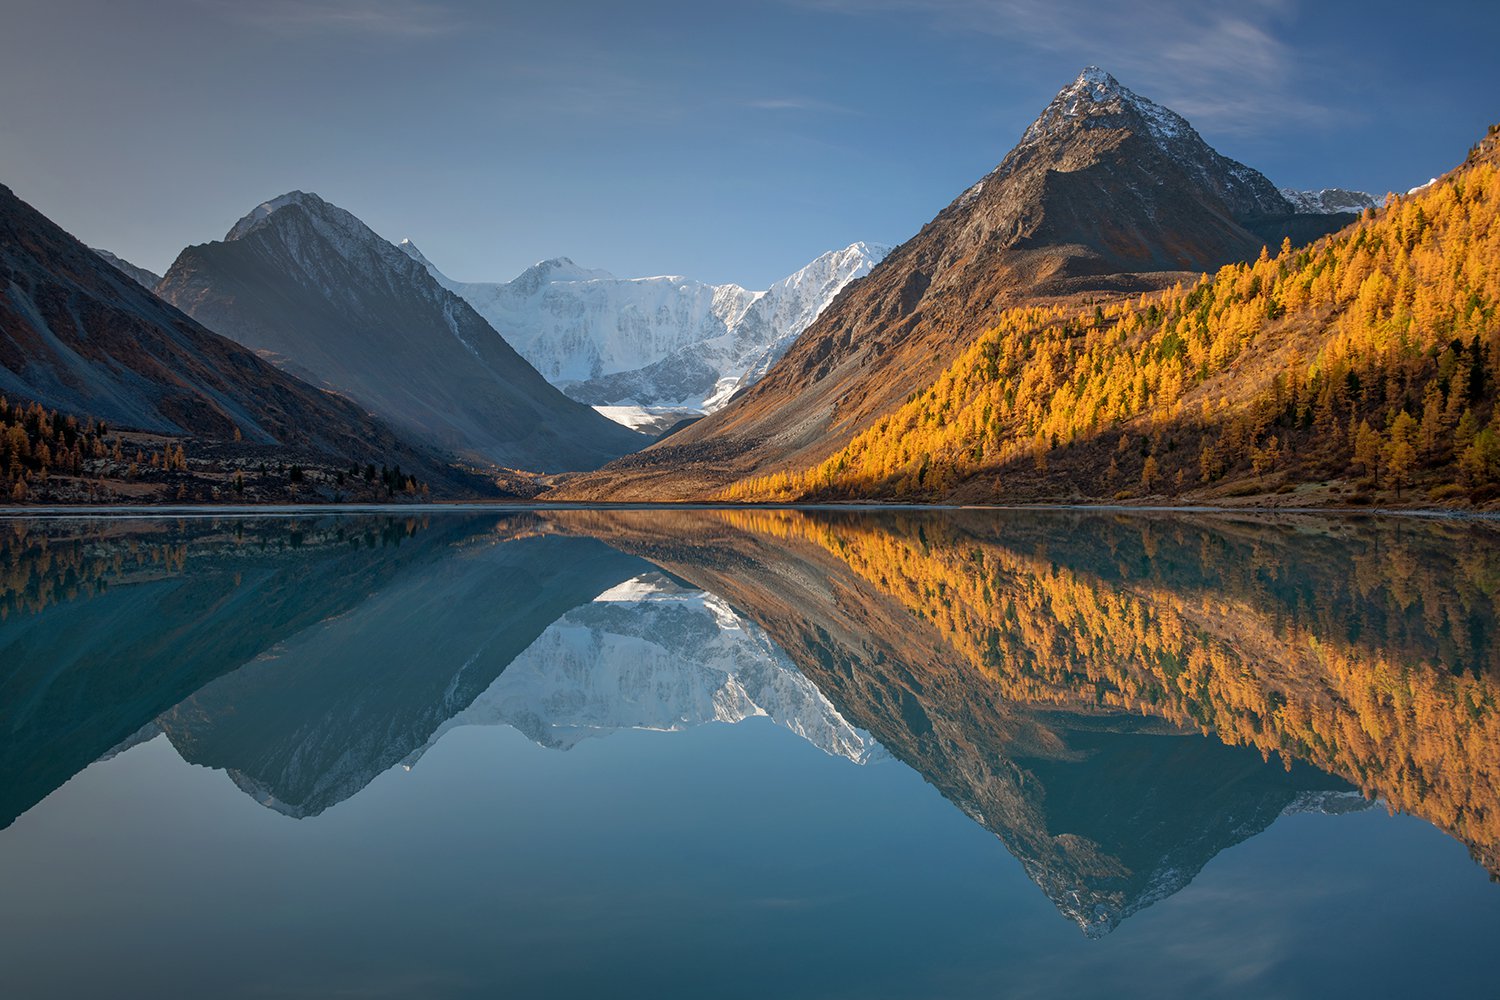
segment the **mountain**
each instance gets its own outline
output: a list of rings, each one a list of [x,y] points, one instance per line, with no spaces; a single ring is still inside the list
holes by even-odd
[[[1500,310],[1500,132],[1492,132],[1456,171],[1410,195],[1395,197],[1329,239],[1229,267],[1159,294],[1070,309],[1013,308],[992,318],[990,330],[905,403],[816,466],[746,480],[727,493],[738,499],[891,498],[969,502],[1155,498],[1174,502],[1276,505],[1500,506],[1500,329],[1493,320]]]
[[[457,282],[438,271],[408,239],[399,246],[426,268],[440,284],[463,297],[549,380],[575,399],[596,406],[637,406],[697,412],[718,410],[734,392],[755,382],[848,284],[867,273],[889,250],[862,242],[823,255],[764,291],[751,291],[734,284],[713,285],[679,276],[620,279],[605,271],[583,268],[566,257],[542,261],[507,283]]]
[[[428,747],[453,727],[468,725],[511,725],[542,746],[566,751],[583,740],[627,729],[675,731],[711,722],[735,723],[763,715],[830,754],[863,764],[884,754],[871,736],[849,724],[764,631],[713,594],[685,587],[656,571],[624,582],[561,617],[516,658],[481,696],[432,735]],[[426,747],[407,760],[414,764]]]
[[[1300,214],[1331,214],[1344,213],[1358,215],[1366,209],[1379,208],[1380,201],[1368,193],[1337,188],[1327,188],[1316,191],[1302,191],[1283,187],[1280,192]]]
[[[1303,215],[1259,172],[1215,152],[1182,117],[1135,94],[1092,66],[1058,94],[995,170],[967,190],[823,313],[768,374],[727,408],[612,468],[608,477],[585,477],[567,486],[563,495],[579,497],[694,497],[747,473],[809,465],[822,459],[935,379],[1009,304],[1087,294],[1137,293],[1194,280],[1197,273],[1256,256],[1262,246],[1311,240],[1350,221],[1348,216]]]
[[[347,400],[318,390],[266,363],[249,350],[215,334],[166,303],[0,185],[0,287],[9,290],[0,299],[0,394],[132,430],[228,441],[238,434],[249,444],[309,449],[344,462],[399,462],[405,469],[440,483],[447,474],[442,464],[398,438],[390,429]]]
[[[159,294],[210,328],[266,356],[291,373],[344,394],[417,438],[470,460],[544,472],[590,468],[639,447],[647,440],[565,397],[543,379],[462,299],[440,286],[424,268],[350,214],[312,194],[294,192],[262,204],[234,225],[223,241],[184,249],[158,287]]]
[[[100,257],[147,289],[154,291],[155,287],[161,280],[161,276],[149,270],[133,264],[104,249],[92,248]]]

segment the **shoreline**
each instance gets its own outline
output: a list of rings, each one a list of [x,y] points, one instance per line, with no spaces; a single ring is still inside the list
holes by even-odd
[[[319,515],[482,513],[514,513],[557,510],[626,511],[678,510],[771,510],[876,512],[897,511],[1094,511],[1119,513],[1238,514],[1262,517],[1283,515],[1316,516],[1331,518],[1406,517],[1434,520],[1500,521],[1500,511],[1467,511],[1436,508],[1326,507],[1095,504],[1081,503],[983,504],[936,504],[880,502],[767,503],[665,502],[613,502],[591,501],[539,503],[520,501],[463,501],[416,504],[119,505],[27,506],[0,505],[0,521],[87,519],[131,520],[234,517],[289,518]]]

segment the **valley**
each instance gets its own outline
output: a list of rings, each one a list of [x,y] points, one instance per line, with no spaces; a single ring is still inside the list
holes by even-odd
[[[102,250],[85,255],[108,293],[194,322],[330,404],[360,409],[392,434],[376,484],[369,450],[312,438],[291,452],[290,427],[273,445],[259,416],[226,409],[222,391],[193,422],[152,410],[76,369],[42,376],[16,336],[0,387],[18,403],[169,440],[202,474],[183,482],[75,460],[14,465],[3,484],[12,502],[295,500],[537,499],[541,502],[802,502],[1115,503],[1488,509],[1500,499],[1496,387],[1500,384],[1493,130],[1457,170],[1402,197],[1276,187],[1261,172],[1217,153],[1184,118],[1090,66],[1052,100],[999,165],[895,249],[861,242],[825,254],[761,292],[677,276],[626,278],[554,257],[503,283],[453,280],[406,238],[394,243],[318,195],[295,191],[255,207],[218,242],[188,247],[162,277]]]

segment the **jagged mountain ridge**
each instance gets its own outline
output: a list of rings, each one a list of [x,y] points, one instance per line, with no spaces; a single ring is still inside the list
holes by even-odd
[[[1214,151],[1183,118],[1127,89],[1102,70],[1090,66],[1052,101],[995,170],[962,194],[823,313],[767,375],[727,408],[610,468],[608,476],[583,477],[567,485],[561,495],[582,498],[698,498],[745,474],[812,465],[928,384],[980,333],[1002,305],[1068,296],[1137,292],[1160,288],[1277,245],[1285,235],[1300,243],[1338,228],[1352,217],[1302,214],[1260,173]]]
[[[319,390],[266,363],[249,350],[214,333],[165,302],[5,188],[0,188],[0,306],[0,392],[16,400],[30,400],[66,413],[105,420],[119,428],[228,441],[238,432],[248,443],[303,448],[343,460],[394,461],[439,485],[449,473],[440,462],[400,440],[390,429],[347,400]]]
[[[223,241],[185,248],[158,287],[159,294],[214,330],[267,356],[292,373],[351,397],[408,433],[469,460],[545,472],[592,468],[640,446],[646,440],[556,391],[462,299],[437,284],[426,269],[347,212],[312,194],[293,192],[262,204],[234,225]]]
[[[1336,188],[1327,188],[1316,191],[1301,191],[1290,188],[1281,188],[1281,193],[1300,214],[1334,214],[1339,213],[1358,214],[1369,208],[1380,208],[1381,200],[1365,192]]]
[[[731,284],[715,285],[679,276],[622,278],[560,258],[539,262],[508,283],[459,282],[445,276],[407,239],[399,246],[427,269],[440,284],[464,298],[549,380],[573,398],[591,405],[627,405],[713,411],[723,405],[734,392],[756,381],[847,285],[868,272],[889,249],[861,242],[824,254],[762,292]]]

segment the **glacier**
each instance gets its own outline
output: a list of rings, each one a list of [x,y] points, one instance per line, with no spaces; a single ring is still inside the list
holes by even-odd
[[[398,245],[444,286],[469,302],[546,379],[573,398],[638,426],[653,416],[662,426],[688,415],[711,412],[725,405],[734,393],[761,377],[847,285],[870,271],[889,251],[888,247],[862,242],[824,254],[766,290],[753,291],[736,284],[712,284],[676,275],[624,279],[562,257],[538,262],[510,282],[462,282],[447,277],[407,238]]]

